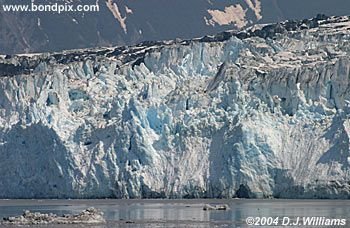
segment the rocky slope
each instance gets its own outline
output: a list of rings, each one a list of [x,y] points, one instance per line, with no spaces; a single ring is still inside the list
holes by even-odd
[[[215,34],[230,29],[241,29],[256,23],[270,23],[288,19],[299,19],[312,17],[319,13],[330,15],[347,15],[350,7],[350,1],[346,0],[290,0],[286,1],[274,0],[178,0],[174,1],[152,0],[34,0],[34,4],[71,4],[75,6],[81,4],[88,6],[98,4],[100,11],[80,12],[61,12],[60,14],[52,12],[6,12],[2,6],[9,4],[16,4],[20,5],[31,4],[32,0],[0,0],[0,54],[33,53],[81,48],[87,48],[99,46],[126,45],[132,45],[147,40],[159,40],[180,38],[189,39],[210,34]]]
[[[1,56],[0,65],[0,198],[64,198],[113,197],[122,198],[173,197],[272,197],[295,198],[348,198],[350,189],[349,170],[350,92],[349,88],[350,64],[349,54],[350,28],[350,17],[327,17],[320,15],[314,19],[256,26],[238,33],[228,31],[214,36],[207,36],[199,39],[158,42],[148,42],[135,46],[110,48],[25,56]]]

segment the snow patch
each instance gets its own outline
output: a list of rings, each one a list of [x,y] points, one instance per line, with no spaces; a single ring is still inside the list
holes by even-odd
[[[249,7],[255,14],[258,21],[262,19],[261,10],[261,4],[260,0],[245,0],[245,1]]]
[[[132,9],[131,9],[126,6],[125,7],[126,13],[129,14],[133,14],[133,13]]]
[[[215,23],[219,24],[220,25],[226,25],[233,24],[239,28],[242,28],[247,25],[246,18],[245,20],[247,10],[244,10],[241,5],[237,4],[238,5],[233,5],[226,7],[225,7],[224,11],[216,10],[208,10],[208,13],[213,17],[209,20],[205,18],[207,25],[215,25]]]
[[[126,14],[124,18],[121,14],[119,8],[117,4],[112,1],[114,0],[109,0],[105,2],[108,8],[112,13],[115,18],[116,19],[117,19],[125,33],[127,33],[127,29],[126,22],[127,17],[126,15],[132,13],[132,12],[133,11],[126,7]]]

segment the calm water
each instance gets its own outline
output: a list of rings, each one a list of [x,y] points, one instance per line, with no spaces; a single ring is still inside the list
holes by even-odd
[[[95,226],[90,226],[95,228],[112,227],[246,227],[246,217],[281,217],[287,216],[292,219],[301,216],[313,216],[331,218],[340,218],[347,219],[347,226],[342,227],[350,227],[350,201],[334,200],[335,201],[325,200],[239,200],[233,199],[231,200],[0,200],[0,218],[10,216],[16,216],[22,214],[23,210],[27,210],[46,213],[54,213],[60,215],[70,213],[77,213],[89,207],[93,206],[102,210],[108,222],[107,225]],[[223,211],[204,211],[202,206],[206,204],[228,204],[231,210]],[[57,227],[73,227],[71,226],[54,226]]]

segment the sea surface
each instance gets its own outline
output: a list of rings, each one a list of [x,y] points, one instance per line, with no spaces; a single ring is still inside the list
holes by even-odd
[[[29,226],[32,227],[53,227],[57,228],[74,227],[108,228],[117,227],[248,227],[246,219],[252,217],[253,219],[266,217],[270,217],[274,219],[278,218],[278,225],[281,226],[282,220],[286,217],[290,219],[290,223],[297,221],[297,218],[310,217],[345,219],[347,224],[341,227],[350,227],[350,201],[344,200],[256,200],[234,199],[227,200],[215,199],[173,200],[128,200],[101,199],[97,200],[0,200],[0,219],[4,217],[21,215],[25,209],[33,212],[54,213],[58,215],[69,214],[76,214],[89,207],[94,207],[102,210],[107,221],[107,224],[90,226],[66,225],[44,226]],[[213,205],[222,204],[227,204],[230,209],[223,211],[207,211],[203,210],[203,206],[207,204]]]

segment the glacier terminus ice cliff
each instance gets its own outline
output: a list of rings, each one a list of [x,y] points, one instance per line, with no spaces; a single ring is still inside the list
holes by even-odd
[[[90,49],[28,55],[0,56],[0,198],[186,198],[209,197],[227,198],[234,197],[263,198],[349,198],[350,186],[350,18],[318,16],[312,19],[254,26],[241,32],[229,31],[196,39],[153,42],[145,42],[135,46]]]

